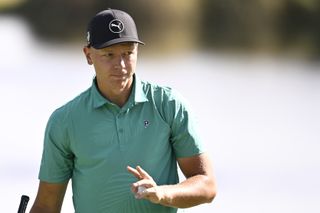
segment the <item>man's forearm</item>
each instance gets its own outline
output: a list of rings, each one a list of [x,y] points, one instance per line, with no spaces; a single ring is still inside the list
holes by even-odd
[[[191,177],[182,182],[175,185],[169,185],[157,186],[158,189],[155,190],[161,190],[162,198],[159,204],[178,208],[186,208],[195,206],[200,204],[212,202],[216,194],[216,187],[213,180],[207,176],[203,175],[197,175],[192,177]]]
[[[60,213],[60,211],[54,210],[44,207],[36,206],[35,205],[31,208],[30,213]]]

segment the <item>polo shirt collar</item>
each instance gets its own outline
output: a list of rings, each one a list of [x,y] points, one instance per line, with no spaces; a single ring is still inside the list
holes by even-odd
[[[134,74],[134,79],[132,91],[128,99],[128,101],[132,100],[132,95],[134,98],[134,103],[148,102],[146,101],[148,101],[146,93],[143,88],[143,85],[140,79]],[[102,96],[98,89],[97,85],[96,78],[94,78],[92,83],[91,90],[91,94],[93,106],[94,108],[98,108],[106,104],[111,104],[111,102],[109,100]]]
[[[143,87],[143,84],[139,78],[134,74],[134,91],[133,89],[134,95],[134,102],[137,103],[146,102],[148,101],[146,93]]]

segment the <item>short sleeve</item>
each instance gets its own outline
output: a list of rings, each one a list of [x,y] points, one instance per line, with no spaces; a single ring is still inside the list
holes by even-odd
[[[68,180],[72,177],[73,165],[73,155],[70,149],[68,136],[67,132],[67,128],[65,126],[65,122],[62,122],[58,112],[54,112],[51,116],[47,124],[45,132],[44,140],[44,144],[42,157],[39,175],[39,179],[43,181],[55,183],[59,183],[64,182]]]
[[[190,106],[184,98],[180,94],[175,91],[172,91],[171,97],[168,103],[169,110],[171,119],[172,119],[171,124],[171,135],[170,139],[177,158],[184,157],[190,157],[204,152],[202,143],[199,135],[197,129],[197,124],[194,115],[191,110]]]

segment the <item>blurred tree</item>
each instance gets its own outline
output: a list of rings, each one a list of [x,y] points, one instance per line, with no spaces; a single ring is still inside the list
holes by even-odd
[[[33,29],[39,37],[50,41],[85,42],[85,29],[90,18],[99,11],[108,7],[125,10],[135,18],[141,39],[147,43],[154,52],[176,49],[181,50],[196,48],[198,44],[204,49],[225,50],[276,52],[294,52],[303,56],[320,59],[320,0],[314,0],[222,0],[153,0],[137,0],[133,1],[119,0],[98,0],[94,1],[80,0],[24,0],[24,4],[10,11],[22,15],[30,22]]]
[[[15,7],[24,2],[26,0],[0,0],[0,11],[1,11]]]
[[[273,42],[274,38],[273,34],[275,18],[274,17],[275,5],[270,4],[265,1],[249,0],[235,1],[237,0],[212,0],[210,1],[205,1],[203,6],[202,35],[205,39],[204,40],[203,45],[216,48],[249,49],[255,48],[265,43],[268,45]]]
[[[284,0],[283,7],[280,11],[279,16],[278,31],[282,46],[290,51],[291,53],[301,55],[307,53],[307,56],[316,59],[320,57],[320,1],[308,0],[294,0],[296,1]]]
[[[33,30],[39,37],[51,41],[84,41],[86,33],[85,31],[88,21],[99,11],[109,8],[121,9],[126,11],[133,16],[136,22],[141,39],[155,48],[160,48],[160,50],[191,47],[195,44],[196,36],[198,30],[195,29],[198,25],[197,17],[199,17],[197,2],[196,0],[187,0],[189,1],[179,0],[174,1],[168,0],[155,1],[143,0],[137,0],[133,3],[125,0],[110,0],[106,1],[102,0],[93,1],[79,0],[33,0],[28,2],[17,8],[14,12],[21,14],[32,24]]]
[[[319,59],[320,55],[320,1],[316,0],[280,0],[276,1],[264,0],[244,0],[240,1],[234,0],[212,0],[208,1],[204,1],[202,7],[203,11],[201,37],[204,38],[202,44],[205,48],[251,50],[255,51],[260,50],[266,52],[270,51],[273,52],[292,53],[293,50],[302,57],[306,57]]]

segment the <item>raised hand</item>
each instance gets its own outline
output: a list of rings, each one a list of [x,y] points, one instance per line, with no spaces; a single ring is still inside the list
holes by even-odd
[[[131,191],[136,195],[134,196],[138,199],[146,199],[154,203],[160,203],[161,199],[163,199],[164,195],[163,192],[150,175],[138,165],[135,169],[129,166],[127,166],[127,170],[132,174],[139,180],[131,185]]]

